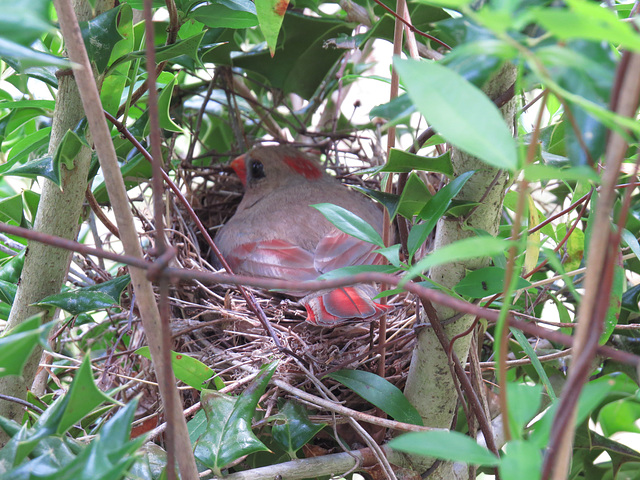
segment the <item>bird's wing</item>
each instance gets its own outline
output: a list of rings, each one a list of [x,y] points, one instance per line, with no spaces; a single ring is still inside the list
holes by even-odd
[[[236,246],[226,258],[233,270],[239,273],[263,277],[302,281],[316,279],[319,273],[314,267],[314,262],[312,253],[285,240],[279,239],[251,242]]]
[[[382,257],[378,254],[372,251],[379,247],[372,244],[356,238],[338,230],[334,230],[320,240],[316,248],[314,259],[315,269],[323,273],[343,267],[355,265],[365,265],[381,263]]]

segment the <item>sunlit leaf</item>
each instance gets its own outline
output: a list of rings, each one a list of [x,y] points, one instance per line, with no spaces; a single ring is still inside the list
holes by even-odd
[[[260,27],[267,42],[272,56],[274,55],[279,32],[290,0],[255,0],[255,7]]]
[[[176,378],[197,390],[201,390],[207,386],[207,382],[215,377],[215,387],[219,389],[224,387],[224,384],[220,378],[216,376],[216,372],[195,358],[188,355],[172,351],[171,353],[173,370]],[[137,349],[134,353],[141,355],[151,360],[151,356],[148,345]]]
[[[488,466],[496,466],[499,462],[499,458],[485,448],[481,446],[473,439],[461,433],[454,431],[435,430],[426,432],[415,432],[404,434],[390,441],[389,446],[394,449],[413,454],[433,457],[445,460],[454,461],[475,465]]]
[[[466,238],[439,248],[422,259],[418,263],[411,267],[403,277],[399,285],[401,286],[408,281],[425,271],[435,266],[449,263],[457,261],[462,261],[474,258],[490,257],[495,255],[504,254],[510,247],[512,242],[503,239],[487,236],[474,237]]]
[[[370,225],[365,221],[345,208],[329,203],[311,205],[323,214],[328,221],[341,231],[361,240],[377,245],[384,248],[384,243],[379,233]]]
[[[453,71],[437,63],[429,61],[403,60],[396,57],[394,64],[408,93],[420,112],[435,129],[450,143],[490,165],[514,172],[518,165],[518,157],[515,142],[497,107],[483,92]]]

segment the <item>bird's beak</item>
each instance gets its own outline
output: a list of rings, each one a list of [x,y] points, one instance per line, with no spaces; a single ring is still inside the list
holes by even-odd
[[[241,155],[233,160],[230,164],[230,166],[235,172],[241,181],[246,188],[247,176],[245,161],[245,155]]]

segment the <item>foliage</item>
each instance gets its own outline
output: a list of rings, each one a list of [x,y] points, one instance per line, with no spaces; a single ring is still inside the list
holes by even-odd
[[[200,2],[169,0],[177,15],[169,15],[164,2],[154,2],[156,56],[160,65],[158,106],[166,172],[197,205],[209,171],[220,172],[222,163],[261,139],[314,141],[326,161],[339,172],[362,166],[359,189],[383,205],[399,227],[399,244],[387,246],[375,229],[345,210],[330,204],[313,205],[342,231],[375,245],[390,264],[330,271],[325,280],[361,273],[392,273],[402,277],[398,287],[382,293],[390,298],[415,279],[457,301],[502,308],[535,322],[552,317],[560,320],[563,333],[572,334],[585,288],[581,267],[591,268],[590,242],[597,230],[613,226],[611,240],[622,237],[622,256],[610,258],[606,307],[598,335],[602,345],[637,353],[640,256],[640,211],[634,167],[640,123],[615,111],[628,52],[640,52],[637,9],[631,4],[614,2],[605,6],[585,0],[472,3],[466,0],[418,0],[407,7],[414,27],[451,47],[418,34],[418,50],[439,61],[395,57],[393,64],[403,86],[399,96],[372,108],[367,119],[351,116],[345,93],[365,83],[375,83],[386,99],[389,74],[373,71],[371,50],[393,39],[393,18],[377,1],[227,0]],[[102,372],[96,383],[89,360],[131,376],[143,375],[147,364],[140,356],[119,358],[121,352],[149,353],[131,329],[137,313],[121,263],[99,263],[87,256],[75,266],[63,291],[36,304],[70,315],[57,324],[41,325],[37,317],[0,337],[0,375],[19,375],[28,356],[38,343],[56,352],[45,396],[28,398],[34,407],[20,423],[2,419],[0,425],[12,438],[0,452],[1,478],[160,478],[167,459],[144,443],[145,436],[129,439],[137,403],[131,399],[144,388],[121,383],[104,396],[101,389],[109,372]],[[0,221],[31,228],[44,180],[63,188],[60,171],[71,168],[80,147],[92,145],[84,121],[66,132],[55,154],[47,154],[60,75],[69,67],[52,2],[31,0],[19,3],[0,0]],[[403,452],[477,465],[506,479],[543,478],[543,464],[567,375],[563,346],[555,340],[538,343],[513,327],[502,359],[516,360],[509,368],[502,414],[512,436],[495,454],[463,434],[475,434],[467,402],[453,430],[412,433],[396,438],[388,445]],[[308,456],[307,448],[328,440],[341,446],[340,434],[311,421],[303,405],[290,400],[265,419],[262,397],[277,365],[271,362],[240,394],[218,393],[232,377],[181,352],[173,352],[175,376],[201,394],[202,408],[188,424],[197,461],[217,475],[254,465]],[[625,444],[621,432],[640,433],[637,373],[619,362],[599,356],[592,362],[577,408],[577,424],[570,478],[623,478],[640,463],[639,447]],[[144,148],[148,145],[150,126],[149,100],[144,85],[149,75],[144,22],[136,23],[142,0],[125,0],[81,26],[90,59],[102,81],[102,104]],[[509,171],[512,186],[505,198],[499,236],[469,229],[469,237],[422,254],[441,218],[464,224],[482,202],[460,199],[460,194],[478,172],[454,173],[451,147],[475,156],[489,166]],[[365,370],[340,370],[327,376],[396,420],[421,426],[423,419],[394,384]],[[114,126],[111,134],[124,180],[137,208],[146,205],[152,168],[137,147]],[[613,215],[606,227],[596,221],[606,154],[614,132],[628,141],[620,185],[616,191]],[[12,236],[0,252],[0,320],[8,319],[26,253],[26,240]],[[513,96],[521,100],[515,125],[506,124],[499,111],[500,98],[488,98],[482,91],[506,63],[519,70]],[[490,256],[494,265],[469,272],[459,284],[449,288],[428,277],[430,267]],[[108,206],[109,200],[96,158],[88,182],[95,203]],[[487,333],[482,361],[493,361],[491,341],[501,330],[481,322],[479,332]],[[85,212],[79,241],[94,244],[95,216]],[[385,162],[376,161],[393,126],[400,140]],[[193,243],[193,231],[174,236],[175,244]],[[377,189],[382,178],[396,184],[397,189]],[[485,371],[485,380],[496,383],[493,371]],[[511,238],[514,222],[522,240]],[[150,230],[150,222],[140,214],[141,225]],[[188,301],[174,307],[182,313]],[[73,361],[84,358],[76,372]]]

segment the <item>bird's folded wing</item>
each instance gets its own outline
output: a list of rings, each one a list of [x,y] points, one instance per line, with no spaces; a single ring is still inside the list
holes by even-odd
[[[343,267],[357,265],[379,264],[382,257],[378,254],[373,252],[377,246],[354,237],[338,230],[335,230],[320,240],[316,248],[314,259],[315,269],[323,273]]]
[[[256,276],[300,281],[313,280],[320,274],[314,267],[314,262],[312,253],[285,240],[278,239],[264,241],[252,242],[239,245],[234,249],[232,254],[227,256],[227,260],[234,271]]]

